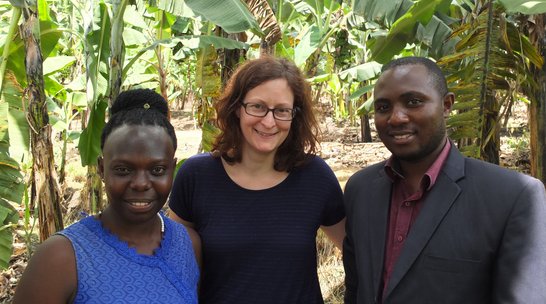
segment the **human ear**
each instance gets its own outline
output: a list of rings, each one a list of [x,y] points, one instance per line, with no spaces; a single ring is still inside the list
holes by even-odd
[[[444,96],[443,100],[444,114],[444,118],[448,118],[453,106],[455,99],[454,93],[450,92],[449,92]]]

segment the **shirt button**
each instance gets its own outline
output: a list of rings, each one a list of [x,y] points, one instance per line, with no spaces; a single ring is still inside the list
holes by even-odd
[[[398,235],[397,237],[397,241],[400,242],[402,242],[404,238],[402,235]]]
[[[407,207],[410,207],[411,206],[411,202],[407,201],[403,204]]]

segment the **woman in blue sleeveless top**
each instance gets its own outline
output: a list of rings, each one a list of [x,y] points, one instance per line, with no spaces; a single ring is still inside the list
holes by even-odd
[[[170,192],[176,160],[174,156],[176,148],[176,139],[173,127],[167,119],[168,107],[166,101],[153,90],[138,89],[121,93],[111,108],[112,116],[103,130],[101,141],[102,156],[98,158],[99,172],[104,182],[109,204],[101,214],[87,217],[51,237],[41,245],[31,259],[17,287],[14,303],[197,303],[197,287],[199,272],[197,260],[199,249],[199,239],[195,232],[190,236],[184,227],[159,213],[165,203]]]

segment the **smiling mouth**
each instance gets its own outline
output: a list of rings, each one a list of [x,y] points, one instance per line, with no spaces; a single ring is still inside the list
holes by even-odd
[[[393,135],[393,138],[396,140],[406,140],[413,136],[413,134],[404,134],[402,135]]]
[[[150,206],[152,203],[152,201],[132,201],[128,203],[130,205],[137,208],[142,208]]]
[[[267,133],[256,130],[255,130],[258,135],[266,137],[270,137],[275,135],[279,132],[270,133]]]

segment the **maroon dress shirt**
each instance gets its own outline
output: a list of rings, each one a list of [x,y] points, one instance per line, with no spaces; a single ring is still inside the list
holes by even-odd
[[[404,244],[412,225],[415,221],[423,205],[423,200],[427,193],[434,185],[441,169],[450,151],[451,144],[448,139],[443,149],[437,158],[427,171],[421,180],[418,192],[411,193],[403,175],[399,171],[398,165],[396,160],[392,155],[387,161],[385,165],[385,171],[393,183],[390,206],[390,213],[388,221],[388,228],[383,273],[383,294],[386,290],[386,287],[392,273],[392,271],[401,252]]]

